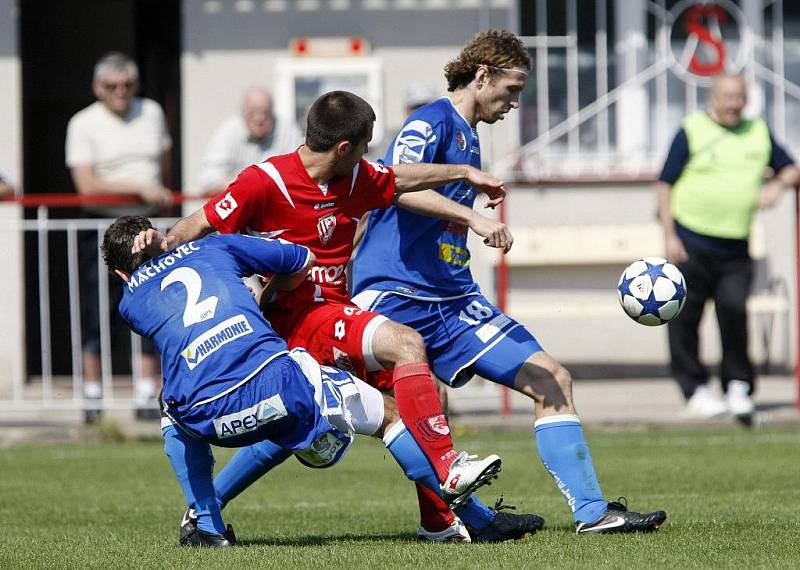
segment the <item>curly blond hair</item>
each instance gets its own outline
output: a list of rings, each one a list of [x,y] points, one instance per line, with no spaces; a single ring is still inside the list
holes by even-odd
[[[448,91],[452,92],[459,88],[467,85],[473,80],[475,72],[482,64],[493,68],[523,68],[530,71],[532,64],[531,59],[522,41],[514,33],[503,30],[489,30],[478,34],[466,45],[457,57],[445,66],[445,76],[448,82]]]

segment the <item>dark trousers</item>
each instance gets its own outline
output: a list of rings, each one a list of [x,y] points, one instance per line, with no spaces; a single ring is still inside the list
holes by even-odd
[[[753,278],[753,263],[749,257],[722,256],[688,247],[689,260],[678,265],[686,280],[688,293],[686,303],[681,313],[668,327],[672,372],[687,399],[692,395],[698,386],[707,382],[708,372],[699,359],[698,329],[706,301],[710,298],[714,300],[722,346],[722,358],[720,373],[723,391],[727,391],[728,381],[736,379],[750,383],[750,393],[754,391],[755,375],[748,353],[748,324],[746,304]]]
[[[101,348],[100,338],[99,271],[108,271],[107,267],[98,258],[99,251],[98,234],[97,230],[80,230],[78,235],[79,292],[81,323],[82,352],[99,355]],[[108,279],[109,316],[112,339],[112,351],[122,350],[124,352],[129,349],[119,347],[115,341],[125,341],[129,340],[128,327],[121,317],[117,309],[123,293],[120,279],[109,272]],[[156,354],[155,346],[146,338],[142,338],[142,351],[147,354]],[[83,213],[83,218],[92,219],[100,217],[89,213]]]

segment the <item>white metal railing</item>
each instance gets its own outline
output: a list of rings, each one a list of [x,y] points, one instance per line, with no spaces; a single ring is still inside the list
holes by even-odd
[[[683,14],[692,7],[716,5],[733,15],[728,20],[736,24],[738,36],[726,41],[729,50],[737,54],[726,71],[740,72],[748,78],[757,115],[768,110],[771,126],[778,139],[790,145],[800,143],[800,137],[787,129],[787,97],[795,104],[800,101],[800,85],[784,76],[786,65],[783,0],[748,1],[718,0],[680,2],[668,10],[666,0],[596,0],[593,7],[596,28],[593,47],[579,44],[577,23],[580,16],[577,0],[565,0],[566,31],[552,36],[547,27],[547,0],[535,0],[536,35],[522,37],[534,56],[536,131],[533,138],[493,164],[493,171],[506,178],[516,176],[522,179],[583,176],[612,177],[625,170],[637,174],[647,170],[654,174],[682,117],[699,107],[711,79],[684,71],[698,46],[698,37],[687,33],[685,45],[673,38],[673,32]],[[616,9],[616,55],[609,58],[608,7]],[[565,92],[564,116],[553,124],[552,93]],[[580,88],[579,74],[587,67],[594,67],[592,93]],[[644,13],[631,17],[641,28],[620,29],[624,13],[638,10]],[[550,77],[554,57],[564,66],[565,78],[562,83]],[[707,21],[708,29],[721,35],[720,20],[714,15]],[[765,86],[771,90],[771,99],[763,96]],[[647,17],[656,23],[648,32]],[[589,94],[591,99],[581,107],[578,101],[586,101]],[[681,90],[682,96],[675,98],[675,92]],[[621,140],[632,135],[633,141]]]
[[[111,323],[112,312],[118,309],[110,306],[109,285],[109,273],[105,268],[100,248],[105,231],[114,219],[51,219],[47,206],[38,206],[36,219],[3,220],[0,236],[4,242],[7,235],[15,234],[34,237],[35,242],[26,254],[21,246],[17,251],[4,251],[6,267],[23,267],[23,256],[36,268],[34,280],[38,289],[38,322],[25,324],[29,328],[37,326],[39,335],[38,360],[39,374],[28,374],[23,371],[4,370],[0,376],[6,385],[0,387],[0,410],[78,410],[85,409],[82,350],[81,308],[78,231],[97,231],[98,290],[100,343],[100,378],[103,398],[98,402],[103,409],[130,409],[136,407],[129,387],[142,376],[140,360],[142,352],[141,338],[130,331],[131,374],[114,374],[112,367],[113,353]],[[53,316],[54,292],[50,285],[54,277],[51,267],[57,256],[62,256],[66,273],[61,280],[67,287],[68,325],[54,323]],[[53,341],[69,343],[69,359],[55,362]],[[158,218],[152,220],[157,228],[165,230],[177,221],[171,218]],[[13,270],[7,270],[5,279],[25,280],[24,269],[16,276]],[[50,242],[54,239],[62,241],[58,252],[51,251]],[[33,288],[26,283],[23,296],[30,295]],[[20,343],[19,349],[24,352],[26,347]],[[24,304],[26,299],[17,299]]]

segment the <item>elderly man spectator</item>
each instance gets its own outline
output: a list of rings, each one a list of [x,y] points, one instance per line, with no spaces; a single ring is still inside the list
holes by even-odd
[[[211,136],[205,151],[199,179],[202,192],[211,194],[220,192],[232,182],[241,170],[252,164],[261,162],[269,156],[292,152],[303,143],[303,136],[297,125],[292,121],[276,117],[273,112],[273,99],[269,91],[260,87],[250,87],[242,95],[241,114],[232,116],[224,120]]]
[[[88,205],[82,209],[84,216],[90,218],[116,217],[122,213],[147,215],[156,213],[171,202],[171,192],[166,186],[172,144],[161,107],[153,100],[136,97],[139,76],[136,64],[124,54],[113,52],[103,56],[95,65],[92,86],[96,101],[73,116],[68,124],[66,142],[66,163],[77,191],[82,195],[115,194],[138,197],[142,206],[106,207]],[[98,298],[98,240],[96,231],[86,231],[79,234],[79,249],[84,396],[89,399],[101,399],[100,324]],[[135,378],[134,394],[138,417],[153,417],[155,411],[156,378],[160,378],[159,362],[151,343],[143,343],[144,353],[141,360],[141,378]],[[93,403],[86,411],[86,421],[91,424],[100,417],[99,405]],[[119,302],[119,289],[115,287],[110,291],[112,307]]]
[[[671,146],[657,186],[660,219],[664,227],[667,258],[680,268],[686,278],[689,295],[681,315],[668,325],[672,371],[687,401],[687,411],[693,415],[710,418],[728,411],[743,423],[749,426],[754,410],[752,399],[756,378],[748,353],[748,332],[746,303],[753,276],[753,263],[747,250],[751,223],[757,209],[774,206],[784,190],[800,183],[800,172],[786,152],[774,139],[765,122],[760,119],[745,119],[742,114],[747,100],[747,86],[743,77],[722,74],[715,79],[707,111],[698,111],[686,117]],[[706,301],[710,298],[714,300],[722,345],[721,380],[725,401],[720,400],[708,386],[708,372],[699,359],[698,328]],[[763,180],[768,167],[775,175],[764,185]]]

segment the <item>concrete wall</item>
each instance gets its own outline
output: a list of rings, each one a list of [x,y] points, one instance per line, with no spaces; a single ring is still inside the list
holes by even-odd
[[[0,0],[0,79],[0,125],[2,125],[2,135],[0,139],[0,168],[7,172],[12,181],[18,189],[22,184],[22,145],[21,122],[22,115],[21,102],[21,67],[17,52],[18,11],[16,0]]]
[[[510,304],[522,307],[521,318],[547,350],[560,360],[571,363],[607,363],[664,365],[668,363],[666,327],[644,327],[627,318],[616,302],[616,284],[625,265],[585,265],[541,267],[515,267],[510,270]],[[657,223],[655,189],[647,184],[608,185],[513,188],[508,201],[508,222],[512,231],[531,227],[613,225]],[[795,359],[796,327],[794,315],[796,266],[794,224],[794,196],[787,192],[778,208],[758,214],[756,223],[762,236],[752,239],[765,256],[759,263],[759,285],[764,285],[767,279],[781,279],[786,283],[789,295],[788,323],[776,318],[770,342],[771,363],[790,367]],[[716,365],[720,356],[718,331],[713,313],[707,313],[701,328],[701,352],[705,361]],[[756,362],[763,362],[765,355],[763,335],[767,332],[768,315],[751,315],[750,330],[751,354]],[[533,310],[538,317],[532,317],[524,311],[526,302],[539,306],[548,305],[547,310]],[[584,314],[572,309],[583,302],[593,303],[596,314],[589,310]],[[664,256],[664,251],[651,251],[642,255]]]
[[[204,148],[214,128],[226,117],[237,112],[241,90],[252,84],[274,86],[276,63],[291,57],[288,48],[291,38],[322,36],[360,36],[371,44],[370,55],[380,60],[383,68],[382,81],[384,133],[375,133],[382,141],[371,150],[371,157],[383,156],[389,141],[403,122],[403,99],[406,86],[416,82],[429,82],[446,94],[443,67],[475,33],[490,26],[507,27],[513,16],[513,1],[495,0],[478,2],[453,0],[445,2],[427,0],[408,3],[395,0],[364,2],[204,2],[187,0],[184,5],[184,46],[182,58],[182,82],[183,188],[188,193],[198,192],[197,175]],[[512,119],[503,122],[491,132],[481,130],[485,160],[510,151],[518,142],[518,122]]]
[[[12,381],[24,377],[24,278],[22,256],[22,233],[16,230],[15,224],[21,217],[21,209],[15,204],[0,204],[0,227],[6,231],[0,231],[4,261],[5,274],[0,283],[0,297],[4,301],[0,307],[0,321],[9,333],[0,335],[0,399],[12,396]],[[0,141],[0,167],[6,172],[18,191],[22,187],[21,96],[21,67],[17,52],[17,33],[18,15],[16,2],[12,0],[0,0],[0,79],[0,123],[2,130]]]

